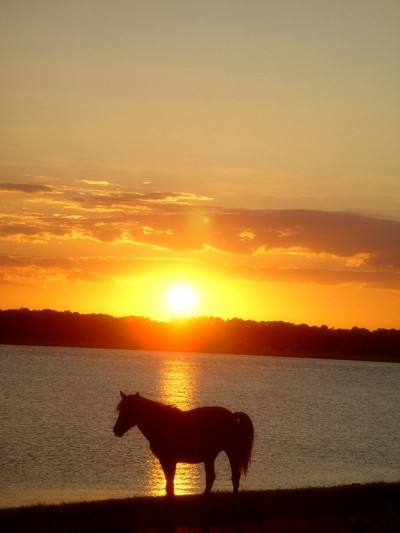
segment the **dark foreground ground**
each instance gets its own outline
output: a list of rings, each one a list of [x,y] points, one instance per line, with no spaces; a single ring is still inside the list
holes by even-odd
[[[241,493],[237,512],[230,510],[230,494],[213,493],[207,511],[198,513],[199,496],[177,497],[174,509],[169,508],[163,498],[139,498],[59,505],[26,507],[0,510],[0,533],[15,532],[154,532],[161,531],[179,533],[259,532],[264,531],[272,533],[301,532],[355,532],[400,532],[400,483],[353,485],[341,487],[267,491]]]

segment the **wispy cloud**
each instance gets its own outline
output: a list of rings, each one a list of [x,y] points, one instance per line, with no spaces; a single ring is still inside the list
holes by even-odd
[[[44,185],[31,184],[23,183],[16,184],[12,183],[0,183],[0,191],[5,192],[34,194],[41,193],[52,192],[52,187]]]
[[[102,186],[106,186],[110,185],[110,182],[102,180],[93,180],[81,179],[83,180],[78,180],[85,184],[91,185]]]

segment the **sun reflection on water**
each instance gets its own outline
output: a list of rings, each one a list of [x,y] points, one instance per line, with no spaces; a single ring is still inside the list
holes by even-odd
[[[173,358],[165,358],[162,365],[161,372],[158,383],[158,388],[157,392],[159,398],[163,403],[175,405],[179,408],[185,410],[193,408],[193,400],[196,383],[196,375],[194,367],[189,355],[185,357]]]
[[[196,388],[196,370],[189,356],[181,356],[177,358],[167,357],[163,360],[158,381],[157,394],[157,398],[163,403],[175,406],[183,410],[187,410],[195,407],[194,403],[194,399]],[[181,462],[177,466],[175,478],[175,495],[187,494],[202,491],[203,469],[203,465],[182,464]],[[150,491],[153,496],[165,495],[165,479],[160,465],[157,459],[152,455],[148,462],[150,482]]]

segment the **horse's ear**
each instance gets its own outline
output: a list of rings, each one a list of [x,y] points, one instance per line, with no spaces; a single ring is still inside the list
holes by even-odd
[[[124,394],[121,390],[120,392],[121,398],[124,400],[126,398],[126,394]]]
[[[140,396],[139,391],[138,393],[137,391],[136,396]]]

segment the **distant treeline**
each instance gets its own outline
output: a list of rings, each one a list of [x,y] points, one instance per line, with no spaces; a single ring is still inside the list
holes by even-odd
[[[241,354],[271,355],[389,361],[400,361],[400,330],[390,329],[380,329],[373,331],[361,328],[341,329],[292,324],[280,321],[260,322],[235,318],[225,321],[221,319],[205,317],[172,320],[171,322],[158,322],[142,317],[128,317],[118,318],[102,314],[81,314],[67,311],[61,312],[50,310],[33,311],[26,309],[0,310],[0,344],[12,344],[154,350]]]

